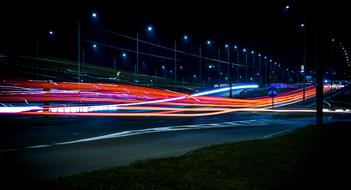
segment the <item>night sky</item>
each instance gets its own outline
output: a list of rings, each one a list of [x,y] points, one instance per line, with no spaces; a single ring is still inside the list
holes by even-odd
[[[223,47],[227,43],[259,52],[285,65],[298,67],[303,59],[303,33],[299,25],[304,22],[304,15],[314,18],[313,23],[317,20],[321,24],[324,31],[337,39],[348,49],[350,44],[350,26],[348,21],[350,14],[345,2],[330,1],[324,3],[317,1],[315,5],[302,0],[256,1],[251,0],[243,1],[224,1],[220,0],[204,2],[198,1],[163,1],[159,3],[152,1],[96,1],[48,1],[32,4],[25,1],[6,3],[2,6],[0,48],[0,52],[19,54],[34,54],[36,37],[40,41],[42,49],[41,51],[53,56],[72,59],[76,59],[76,21],[79,17],[82,27],[82,38],[113,43],[115,39],[110,38],[88,28],[91,27],[103,28],[135,37],[137,31],[141,33],[145,31],[145,27],[149,24],[153,25],[156,38],[154,42],[171,48],[175,39],[180,39],[183,34],[188,34],[194,46],[205,43],[206,39],[212,39],[214,47]],[[48,39],[48,30],[54,30],[56,39]],[[91,14],[95,10],[98,15],[97,20],[91,22]],[[49,43],[55,43],[55,48],[50,47]],[[283,9],[287,5],[291,6],[289,10]]]

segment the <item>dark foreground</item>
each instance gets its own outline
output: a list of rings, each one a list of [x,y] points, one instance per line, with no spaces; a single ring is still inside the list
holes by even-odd
[[[315,189],[319,188],[326,189],[350,189],[350,173],[351,127],[350,123],[336,123],[320,127],[315,126],[302,128],[290,134],[269,139],[240,142],[213,146],[197,150],[178,157],[143,161],[126,166],[88,172],[82,174],[30,182],[29,185],[20,183],[21,179],[14,183],[13,186],[20,184],[34,187],[34,189]]]

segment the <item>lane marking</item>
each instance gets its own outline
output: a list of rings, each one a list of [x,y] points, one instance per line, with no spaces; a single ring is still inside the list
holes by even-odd
[[[283,120],[281,119],[250,119],[252,120],[247,120],[233,121],[217,123],[205,124],[201,124],[183,125],[162,127],[134,130],[122,131],[114,133],[93,137],[61,142],[50,144],[35,145],[17,149],[8,149],[0,150],[2,152],[19,151],[23,149],[34,149],[45,148],[60,145],[74,144],[78,143],[94,141],[106,139],[119,138],[147,134],[165,132],[179,131],[192,130],[204,129],[221,128],[231,128],[246,127],[250,127],[254,126],[260,127],[275,124],[282,125],[290,124],[291,121],[288,119]],[[263,139],[286,133],[296,129],[296,128],[292,129],[289,129],[281,131],[262,137]],[[304,120],[307,118],[300,118],[294,121],[299,125],[309,125],[313,123],[313,121],[308,121]]]
[[[298,129],[296,128],[292,129],[289,129],[281,131],[268,135],[264,136],[263,139],[265,139],[281,135],[286,134],[292,131]]]

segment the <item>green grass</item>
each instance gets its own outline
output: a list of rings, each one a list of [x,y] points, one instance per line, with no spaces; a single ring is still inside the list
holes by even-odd
[[[346,156],[350,148],[350,141],[347,137],[351,134],[347,124],[332,124],[327,126],[319,127],[314,126],[301,129],[290,134],[269,139],[240,142],[213,146],[197,150],[178,157],[142,161],[126,166],[99,170],[80,174],[33,182],[34,189],[239,189],[299,189],[323,187],[332,189],[349,183],[342,183],[343,176],[348,176],[348,173],[342,175],[342,170],[347,168],[350,156]]]

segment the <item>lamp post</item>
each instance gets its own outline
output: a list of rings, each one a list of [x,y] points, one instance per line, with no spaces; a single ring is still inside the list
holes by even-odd
[[[137,33],[136,40],[137,38],[136,43],[136,66],[135,71],[136,77],[135,75],[137,82],[138,80],[138,71],[139,57],[139,34],[137,31]]]
[[[202,48],[200,44],[199,49],[199,81],[201,85],[202,83],[202,78],[201,69],[202,55]]]
[[[227,48],[227,54],[228,70],[228,74],[227,72],[229,83],[229,98],[232,98],[232,76],[231,72],[232,68],[232,64],[230,62],[230,49],[228,43],[227,45],[226,43],[225,48]]]
[[[80,37],[80,22],[78,19],[77,26],[77,54],[78,52],[77,61],[77,71],[78,83],[80,83],[80,55],[81,57],[80,52],[81,52],[80,47],[81,47],[80,42],[81,38]]]
[[[165,78],[165,73],[166,69],[164,65],[163,64],[162,68],[164,75],[164,80]]]
[[[136,37],[136,60],[135,71],[135,75],[136,81],[138,81],[139,69],[139,32],[137,32]],[[146,30],[147,32],[151,32],[153,31],[153,27],[150,25],[148,26],[147,26]]]
[[[262,72],[261,67],[261,54],[260,53],[258,54],[259,60],[259,65],[258,69],[259,67],[258,72],[259,80],[259,84],[262,84],[262,78],[261,80],[262,76],[261,78],[262,73],[261,70]]]
[[[218,48],[218,71],[217,76],[218,74],[218,84],[222,83],[221,82],[220,73],[220,59],[221,55],[220,57],[221,53],[220,48]]]
[[[303,47],[304,45],[303,54],[303,65],[301,67],[301,72],[303,68],[303,105],[305,105],[305,71],[304,71],[306,64],[306,33],[305,24],[303,23],[302,22],[301,26],[303,30],[303,36],[304,34],[303,41]],[[304,23],[306,19],[304,16]]]
[[[77,75],[78,81],[79,83],[81,82],[80,75],[81,77],[80,71],[81,73],[81,60],[80,62],[81,54],[81,31],[80,20],[78,17],[77,22]],[[92,19],[96,19],[97,17],[97,13],[95,12],[91,13]],[[83,65],[84,63],[84,48],[82,54],[83,58]],[[52,35],[53,35],[53,31],[50,31],[49,34]],[[98,45],[94,44],[94,48],[96,48],[96,46]]]
[[[240,77],[239,79],[240,73],[240,67],[239,66],[240,62],[239,64],[240,58],[240,53],[238,49],[237,45],[235,45],[234,48],[236,50],[237,56],[236,54],[237,58],[236,56],[237,60],[236,59],[237,67],[237,83],[239,83]]]
[[[305,69],[304,65],[301,65],[301,69],[303,84],[303,106],[305,103]]]
[[[175,40],[174,42],[174,79],[176,82],[177,78],[177,45]]]
[[[269,60],[270,64],[269,62],[270,66],[269,64],[269,82],[267,83],[271,84],[272,82],[272,66],[273,68],[272,63],[272,59]]]
[[[253,60],[252,65],[252,78],[254,78],[255,74],[255,58],[254,51],[251,51],[252,57],[252,62]]]
[[[267,82],[267,75],[268,77],[267,72],[267,56],[264,56],[264,86],[266,86]]]
[[[248,62],[247,57],[246,49],[244,47],[243,51],[245,54],[245,82],[247,82],[247,78],[248,80],[247,76],[248,78],[248,65],[247,60]]]

